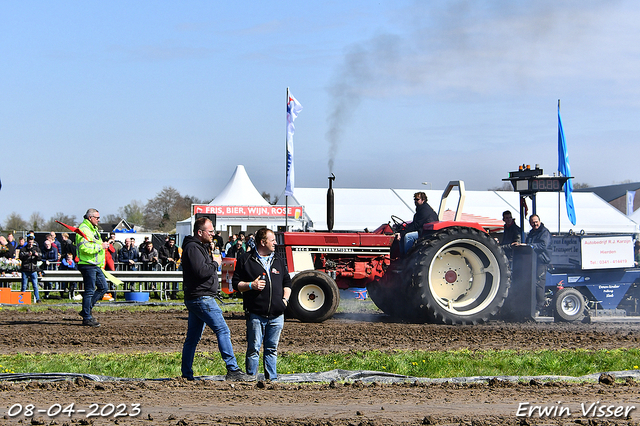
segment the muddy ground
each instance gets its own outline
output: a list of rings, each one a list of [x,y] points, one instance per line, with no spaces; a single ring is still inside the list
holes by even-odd
[[[164,381],[94,382],[81,378],[73,381],[55,382],[0,382],[0,424],[47,424],[195,425],[216,424],[258,425],[366,425],[461,424],[465,425],[544,424],[640,424],[640,382],[620,379],[611,384],[592,382],[576,383],[532,381],[513,383],[494,380],[486,383],[454,384],[405,383],[395,384],[344,382],[316,384],[254,383],[232,383],[208,380],[189,382],[174,377]],[[286,322],[280,345],[280,352],[344,353],[374,349],[386,351],[397,349],[444,350],[459,349],[519,349],[523,350],[577,348],[593,349],[640,348],[640,324],[552,324],[494,322],[475,326],[454,326],[398,323],[378,314],[343,313],[322,324],[304,324],[292,319]],[[103,326],[97,329],[82,327],[77,307],[53,307],[44,312],[24,312],[0,309],[0,353],[72,352],[91,354],[109,352],[130,353],[147,351],[180,352],[185,335],[187,314],[183,308],[138,312],[119,310],[95,314]],[[236,352],[242,355],[245,345],[244,314],[228,312],[227,318]],[[90,409],[93,403],[104,412],[93,417],[77,413],[70,419],[62,415],[49,416],[46,410],[56,411],[55,403],[65,407],[72,403],[79,409]],[[44,411],[27,418],[23,415],[11,416],[9,408],[33,404]],[[208,329],[199,346],[200,351],[216,352],[215,335]],[[139,404],[140,413],[134,417],[110,415],[111,403],[123,414],[136,414],[134,404]],[[533,416],[519,416],[535,406]],[[552,411],[540,419],[539,409]]]

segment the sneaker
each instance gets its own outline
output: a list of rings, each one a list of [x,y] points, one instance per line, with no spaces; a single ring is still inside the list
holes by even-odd
[[[83,326],[96,327],[100,327],[100,323],[96,320],[93,318],[89,318],[91,319],[84,319],[82,323]]]
[[[106,293],[103,297],[102,300],[107,301],[113,301],[114,299],[110,293]]]
[[[228,371],[227,376],[226,374],[225,380],[230,381],[251,381],[256,379],[252,376],[248,375],[241,370],[236,370],[234,371]]]
[[[79,301],[83,299],[82,295],[80,294],[76,294],[78,295],[73,296],[73,300]]]

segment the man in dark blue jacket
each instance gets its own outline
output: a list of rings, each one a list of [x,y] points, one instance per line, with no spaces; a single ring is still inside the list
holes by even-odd
[[[188,380],[194,380],[193,365],[196,348],[207,324],[215,332],[219,350],[227,368],[226,380],[239,381],[245,381],[250,379],[238,366],[234,353],[229,329],[215,298],[218,291],[218,265],[213,259],[211,248],[214,232],[213,224],[208,218],[202,217],[196,220],[194,226],[194,236],[186,236],[183,242],[182,265],[183,270],[184,302],[188,310],[188,329],[183,347],[181,368],[182,376]]]
[[[547,267],[551,261],[551,253],[550,249],[552,240],[550,231],[542,224],[538,215],[534,214],[530,216],[529,222],[532,229],[527,236],[524,245],[530,246],[536,254],[536,317],[544,307],[545,297],[545,284]]]
[[[133,246],[130,238],[126,238],[124,247],[122,247],[118,253],[118,262],[122,264],[122,267],[126,270],[136,271],[137,269],[135,265],[138,260],[138,254],[137,249]]]
[[[256,249],[244,254],[238,258],[232,282],[233,288],[242,293],[247,322],[247,339],[246,366],[247,374],[254,376],[257,372],[259,360],[260,347],[264,344],[264,354],[263,359],[265,379],[270,380],[277,380],[277,348],[281,332],[284,325],[284,311],[286,310],[291,292],[291,280],[284,259],[275,253],[276,241],[275,234],[267,228],[260,228],[255,235]]]

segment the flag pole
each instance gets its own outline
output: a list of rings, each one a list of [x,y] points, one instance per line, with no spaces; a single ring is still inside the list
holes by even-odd
[[[285,232],[288,231],[288,195],[286,195],[287,175],[287,155],[288,151],[287,142],[287,128],[285,125],[285,209],[284,213],[285,217]],[[286,90],[285,113],[285,117],[287,112],[287,107],[289,100],[289,86]]]
[[[558,234],[560,234],[561,230],[561,191],[559,191],[558,194]],[[558,99],[558,113],[560,110],[560,99]]]
[[[567,215],[572,225],[576,226],[577,222],[575,211],[575,207],[572,194],[573,190],[573,186],[569,162],[568,151],[564,134],[560,111],[560,100],[558,100],[558,169],[559,175],[566,179],[564,185],[565,198]]]

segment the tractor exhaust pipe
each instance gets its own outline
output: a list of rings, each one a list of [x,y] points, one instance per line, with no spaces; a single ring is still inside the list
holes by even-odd
[[[327,227],[329,232],[332,232],[334,225],[334,194],[332,184],[335,179],[335,175],[333,173],[329,178],[328,176],[329,182],[329,186],[327,194]]]

